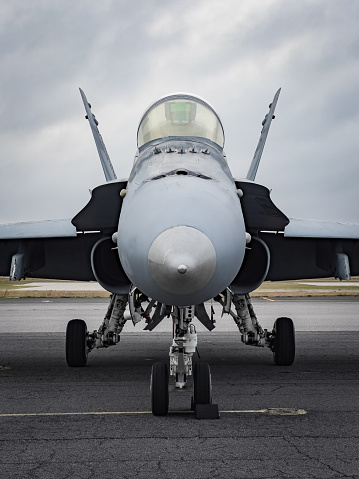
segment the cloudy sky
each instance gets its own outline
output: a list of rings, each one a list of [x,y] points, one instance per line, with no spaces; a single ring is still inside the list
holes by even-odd
[[[289,217],[340,220],[359,223],[359,4],[358,0],[102,0],[14,0],[7,2],[0,0],[1,11],[0,22],[1,98],[0,223],[72,217],[88,202],[90,189],[105,181],[78,90],[82,88],[90,101],[118,177],[123,179],[129,175],[136,148],[136,132],[139,120],[145,108],[159,97],[174,91],[192,92],[205,98],[215,107],[225,128],[227,157],[234,177],[245,177],[257,143],[263,118],[277,89],[283,89],[256,180],[272,189],[272,199]]]

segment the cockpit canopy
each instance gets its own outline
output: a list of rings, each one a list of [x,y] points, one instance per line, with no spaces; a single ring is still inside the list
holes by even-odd
[[[141,120],[138,129],[137,140],[138,148],[153,140],[168,137],[199,137],[208,139],[223,148],[224,144],[224,131],[220,119],[212,107],[203,100],[195,96],[188,94],[179,93],[177,94],[167,95],[156,102],[146,111]]]

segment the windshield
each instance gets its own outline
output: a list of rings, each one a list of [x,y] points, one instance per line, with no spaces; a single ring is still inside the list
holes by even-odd
[[[217,115],[211,107],[202,100],[191,95],[181,94],[174,94],[166,97],[160,100],[147,110],[140,123],[138,130],[137,140],[139,148],[150,141],[161,138],[172,136],[189,136],[207,138],[223,148],[224,144],[224,135],[222,125]]]

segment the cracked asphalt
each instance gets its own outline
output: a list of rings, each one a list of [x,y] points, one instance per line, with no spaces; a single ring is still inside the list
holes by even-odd
[[[297,331],[297,352],[295,364],[289,368],[273,366],[270,350],[244,346],[235,332],[202,332],[199,338],[199,350],[202,358],[211,364],[214,402],[219,404],[220,420],[196,420],[190,409],[191,389],[170,394],[170,414],[164,418],[150,415],[149,380],[153,361],[166,360],[171,339],[171,333],[149,333],[124,333],[120,344],[115,347],[91,352],[87,368],[67,368],[64,355],[65,335],[57,332],[1,333],[0,338],[0,478],[69,478],[73,479],[108,478],[179,478],[359,478],[359,401],[358,397],[359,375],[359,331]],[[332,304],[328,303],[328,320],[336,320]],[[0,302],[0,323],[5,313]],[[315,318],[315,302],[310,311]]]

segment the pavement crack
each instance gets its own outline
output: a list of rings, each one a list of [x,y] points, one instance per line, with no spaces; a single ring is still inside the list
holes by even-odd
[[[352,475],[348,475],[330,465],[316,457],[303,450],[293,442],[290,439],[294,437],[283,436],[284,441],[288,443],[290,445],[295,449],[297,453],[304,457],[313,461],[315,461],[320,465],[325,467],[330,470],[330,471],[340,475],[338,478],[340,477],[345,478],[350,478],[354,477]]]

